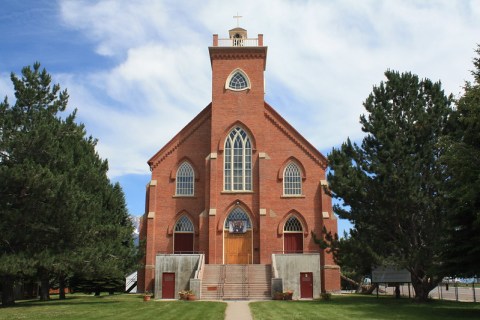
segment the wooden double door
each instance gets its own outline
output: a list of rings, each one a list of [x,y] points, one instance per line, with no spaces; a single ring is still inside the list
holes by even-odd
[[[174,236],[174,252],[175,254],[184,253],[193,253],[194,251],[194,234],[192,233],[175,233]]]
[[[303,233],[284,233],[284,253],[303,253]]]
[[[249,230],[244,233],[231,233],[227,231],[224,232],[224,264],[253,264],[252,245],[252,230]]]

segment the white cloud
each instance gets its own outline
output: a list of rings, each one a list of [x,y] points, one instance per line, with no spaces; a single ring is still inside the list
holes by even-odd
[[[10,74],[4,73],[0,73],[0,94],[1,94],[0,98],[0,102],[3,102],[6,95],[8,98],[8,103],[10,104],[14,103],[13,86],[13,85],[10,79]]]
[[[267,81],[267,100],[310,141],[321,150],[327,150],[345,140],[347,136],[357,140],[362,134],[357,120],[363,111],[362,103],[371,91],[373,85],[383,80],[383,72],[387,69],[412,72],[435,80],[441,79],[447,92],[458,93],[465,79],[470,78],[471,60],[480,29],[480,10],[473,2],[445,1],[277,1],[274,6],[271,1],[243,1],[241,7],[226,1],[185,2],[181,1],[126,1],[65,1],[61,3],[61,13],[66,25],[81,32],[94,43],[99,54],[109,56],[118,63],[115,67],[72,76],[67,85],[75,106],[79,107],[79,117],[87,123],[87,129],[100,139],[99,149],[102,156],[109,159],[112,176],[148,171],[145,162],[193,117],[209,103],[211,86],[210,64],[207,48],[211,44],[213,32],[224,38],[236,22],[231,18],[239,10],[242,17],[240,24],[248,30],[250,38],[263,32],[268,50],[266,77]]]

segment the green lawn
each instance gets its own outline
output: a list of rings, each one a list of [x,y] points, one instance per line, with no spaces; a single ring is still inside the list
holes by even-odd
[[[250,307],[255,320],[276,319],[300,319],[304,320],[309,319],[350,320],[366,319],[370,320],[381,319],[406,319],[410,320],[449,319],[480,319],[480,303],[469,303],[438,301],[434,301],[424,304],[419,304],[407,299],[403,299],[397,300],[392,297],[379,297],[378,299],[374,296],[343,295],[341,296],[332,296],[332,300],[328,301],[276,301],[254,302],[250,303]]]
[[[425,304],[419,304],[407,299],[396,300],[392,297],[382,297],[378,299],[374,296],[344,295],[333,296],[331,301],[273,301],[251,302],[250,306],[255,320],[266,319],[333,319],[337,320],[353,319],[357,320],[394,319],[423,320],[436,319],[480,319],[480,303],[470,303],[435,301]],[[67,295],[67,300],[60,301],[55,298],[48,302],[30,301],[20,301],[13,307],[0,309],[0,319],[120,319],[209,319],[224,319],[226,304],[222,302],[182,301],[157,301],[143,302],[142,295],[120,295],[96,297],[78,294]]]
[[[56,297],[50,301],[45,302],[33,301],[18,301],[14,307],[0,309],[0,319],[73,319],[77,320],[96,319],[170,319],[214,319],[223,320],[225,314],[226,304],[222,302],[180,301],[154,301],[144,302],[142,295],[114,295],[112,296],[106,295],[98,297],[77,294],[67,295],[67,299],[62,301],[56,299]]]

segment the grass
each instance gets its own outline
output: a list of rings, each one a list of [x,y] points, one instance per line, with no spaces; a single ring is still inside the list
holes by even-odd
[[[332,296],[331,301],[275,301],[255,302],[249,303],[254,320],[279,319],[320,319],[353,320],[366,319],[370,320],[381,319],[393,319],[397,320],[404,319],[412,320],[467,319],[480,319],[480,304],[476,303],[466,303],[446,301],[433,301],[423,304],[416,303],[408,299],[401,299],[397,300],[392,297],[379,297],[378,299],[374,296],[344,295],[340,296]]]
[[[226,304],[222,302],[182,301],[154,301],[144,302],[142,295],[104,295],[99,297],[77,294],[68,295],[66,300],[53,299],[49,301],[43,302],[36,300],[28,300],[17,302],[15,306],[7,308],[0,309],[0,319],[37,319],[41,320],[46,319],[80,319],[84,320],[93,319],[166,319],[214,319],[223,320],[225,314]]]
[[[434,301],[424,304],[415,303],[405,298],[397,300],[390,296],[383,297],[352,295],[332,296],[331,301],[266,301],[249,303],[255,320],[278,319],[336,319],[340,320],[353,319],[357,320],[366,319],[370,320],[381,319],[436,320],[449,319],[480,319],[480,303],[468,303],[445,301]],[[104,295],[99,297],[77,294],[67,295],[67,300],[59,300],[55,298],[50,301],[42,302],[35,300],[18,301],[14,307],[0,309],[0,319],[109,319],[204,319],[223,320],[225,315],[226,303],[221,302],[183,301],[157,301],[143,302],[142,295]]]

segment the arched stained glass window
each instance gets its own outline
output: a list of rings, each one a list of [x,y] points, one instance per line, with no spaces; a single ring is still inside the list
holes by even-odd
[[[290,162],[285,168],[284,173],[284,177],[283,181],[284,185],[284,195],[302,195],[302,184],[301,171],[299,167],[294,162]]]
[[[194,171],[191,165],[187,162],[183,162],[179,167],[177,171],[176,180],[176,195],[194,196]]]
[[[252,146],[248,134],[240,127],[235,127],[229,134],[225,142],[224,155],[224,190],[231,191],[252,191]]]
[[[225,84],[225,89],[229,89],[235,91],[239,91],[247,89],[250,89],[251,86],[250,81],[246,73],[242,70],[238,68],[234,70],[233,70],[228,77]]]
[[[177,222],[175,225],[174,231],[177,232],[185,232],[190,233],[194,232],[194,227],[192,221],[185,215],[183,215]]]
[[[242,73],[238,72],[237,72],[230,78],[229,88],[237,90],[241,90],[247,88],[248,84],[246,79],[244,75]]]
[[[299,220],[294,216],[290,216],[287,220],[284,226],[284,231],[287,232],[302,232],[303,230],[302,226]]]
[[[251,224],[250,219],[248,215],[242,208],[238,207],[235,207],[228,216],[225,221],[224,227],[227,229],[230,227],[230,223],[235,223],[239,221],[241,221],[245,223],[246,227],[246,229],[251,229]]]

